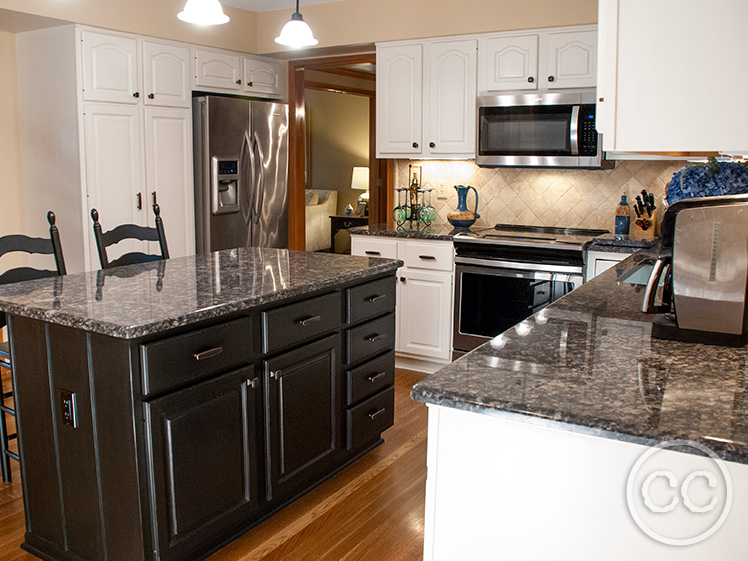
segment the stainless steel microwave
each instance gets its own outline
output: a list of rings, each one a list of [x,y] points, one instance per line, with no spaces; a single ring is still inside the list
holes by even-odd
[[[476,164],[480,166],[559,167],[600,168],[603,161],[602,142],[595,126],[596,104],[595,89],[560,93],[539,92],[526,94],[483,96],[477,97],[477,127]]]

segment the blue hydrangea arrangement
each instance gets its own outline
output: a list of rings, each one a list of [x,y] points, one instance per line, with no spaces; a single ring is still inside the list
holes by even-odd
[[[699,197],[748,193],[748,165],[734,162],[720,162],[712,156],[706,164],[687,166],[675,173],[673,177],[666,187],[666,197],[668,205],[683,199]]]

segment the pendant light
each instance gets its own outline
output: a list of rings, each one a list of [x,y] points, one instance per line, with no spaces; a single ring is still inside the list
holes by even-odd
[[[224,24],[228,22],[230,18],[224,14],[222,7],[219,0],[187,0],[183,11],[176,16],[184,22],[200,25],[215,25]]]
[[[279,37],[275,38],[276,43],[294,48],[308,47],[313,46],[318,44],[318,40],[314,38],[312,31],[308,25],[304,20],[299,10],[299,0],[296,0],[296,11],[292,16],[290,21],[286,23],[281,32]]]

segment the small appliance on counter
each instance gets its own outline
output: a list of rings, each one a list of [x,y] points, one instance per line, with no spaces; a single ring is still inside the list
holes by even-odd
[[[685,199],[669,206],[662,223],[662,253],[654,265],[646,288],[642,311],[646,313],[657,313],[652,328],[654,338],[730,346],[743,346],[748,339],[748,317],[746,313],[746,297],[748,285],[748,194]],[[658,306],[654,303],[658,285],[664,276],[662,304]]]

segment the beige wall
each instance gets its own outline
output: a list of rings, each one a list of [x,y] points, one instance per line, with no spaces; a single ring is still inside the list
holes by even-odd
[[[597,0],[361,0],[343,0],[339,2],[306,6],[300,11],[320,42],[319,47],[325,47],[417,38],[568,25],[593,24],[597,22]],[[258,13],[257,48],[259,53],[268,53],[282,50],[273,42],[282,26],[289,18],[293,9]]]

